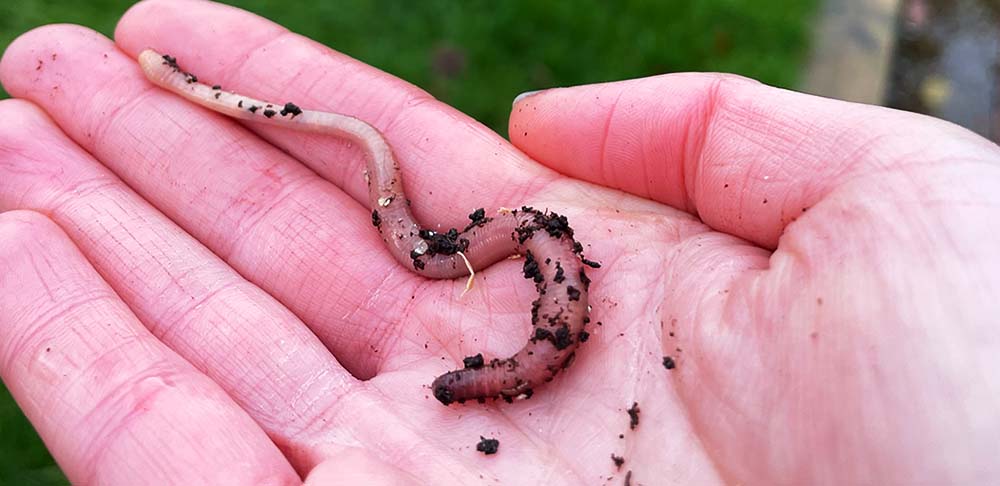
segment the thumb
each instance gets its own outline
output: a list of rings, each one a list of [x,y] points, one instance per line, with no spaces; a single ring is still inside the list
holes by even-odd
[[[567,175],[642,196],[695,214],[711,227],[773,249],[785,226],[847,181],[889,168],[952,157],[991,145],[988,141],[946,122],[888,109],[831,100],[766,86],[734,75],[689,73],[542,91],[517,97],[508,126],[512,143],[537,161]]]

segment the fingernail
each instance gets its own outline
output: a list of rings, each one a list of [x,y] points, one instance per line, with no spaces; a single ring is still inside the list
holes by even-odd
[[[512,106],[516,106],[517,103],[527,98],[547,90],[534,90],[532,91],[527,91],[520,94],[515,97],[512,103]]]

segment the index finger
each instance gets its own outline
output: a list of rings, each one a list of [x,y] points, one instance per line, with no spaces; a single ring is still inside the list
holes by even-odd
[[[185,69],[223,88],[262,99],[291,101],[305,109],[336,112],[357,117],[378,128],[390,143],[402,166],[405,181],[417,217],[429,222],[464,223],[470,210],[481,207],[520,206],[532,193],[555,177],[554,173],[530,161],[492,131],[408,83],[301,36],[291,33],[270,21],[237,8],[209,2],[191,1],[166,2],[157,0],[140,3],[125,13],[114,34],[117,45],[133,57],[147,47],[175,56]],[[363,163],[359,157],[343,157],[347,149],[341,140],[248,123],[248,128],[285,150],[362,203],[367,204],[367,187],[360,176]]]

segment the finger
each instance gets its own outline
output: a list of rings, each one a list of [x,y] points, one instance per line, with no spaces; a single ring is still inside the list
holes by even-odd
[[[288,312],[268,312],[275,304],[264,298],[257,302],[252,286],[231,280],[234,274],[91,159],[66,139],[52,134],[56,129],[36,107],[22,100],[0,101],[0,116],[19,121],[0,127],[0,209],[12,204],[41,209],[66,226],[72,238],[160,339],[202,368],[243,406],[303,474],[334,456],[340,457],[343,443],[389,455],[408,446],[435,453],[393,457],[400,470],[424,478],[467,467],[462,459],[448,454],[452,445],[439,436],[425,437],[411,426],[441,414],[426,388],[443,361],[428,356],[425,337],[416,344],[424,352],[393,355],[403,370],[346,390],[336,364],[314,342],[284,328]],[[374,461],[357,462],[345,475],[366,476],[379,467]],[[428,321],[437,321],[445,307],[440,300],[423,312]],[[384,479],[407,475],[384,471],[373,476]],[[407,414],[398,414],[399,403],[410,403]]]
[[[133,57],[146,47],[174,55],[184,68],[213,84],[260,98],[294,102],[304,108],[348,114],[366,120],[384,133],[400,161],[416,215],[427,223],[466,224],[466,215],[476,207],[516,207],[526,202],[530,194],[550,181],[554,174],[525,159],[496,134],[410,84],[297,35],[265,19],[239,9],[215,3],[187,1],[176,2],[146,1],[129,10],[116,28],[115,41]],[[362,160],[354,154],[346,158],[344,144],[335,139],[250,124],[250,128],[284,149],[361,202],[367,201],[367,189],[361,176]]]
[[[298,483],[298,476],[267,436],[221,389],[154,338],[116,296],[54,223],[32,212],[9,212],[0,214],[0,318],[0,375],[70,480],[82,484],[191,484],[208,480],[252,484]]]
[[[612,83],[548,90],[519,99],[514,106],[510,121],[511,141],[533,158],[565,174],[646,197],[695,213],[711,227],[774,249],[783,228],[839,186],[866,174],[968,153],[970,146],[986,150],[986,141],[950,124],[896,111],[841,102],[773,88],[743,78],[717,74],[678,74]]]
[[[301,317],[347,369],[361,377],[373,376],[386,353],[376,353],[394,342],[394,326],[400,322],[399,295],[412,296],[419,279],[407,272],[396,272],[396,265],[371,226],[370,212],[291,158],[232,122],[155,88],[145,81],[132,59],[120,53],[107,39],[79,26],[49,26],[25,34],[11,45],[0,64],[0,75],[11,94],[37,102],[58,122],[61,128],[144,197],[246,277],[264,289]],[[46,63],[36,71],[38,59]]]
[[[373,486],[404,486],[421,484],[420,480],[400,468],[369,452],[359,449],[348,449],[335,455],[312,470],[306,479],[305,484],[322,486],[355,485],[361,484]]]
[[[331,413],[345,391],[356,383],[297,317],[249,282],[127,188],[123,183],[62,134],[38,108],[22,100],[0,101],[0,117],[19,123],[0,125],[0,211],[14,209],[32,209],[42,212],[64,227],[80,249],[152,333],[215,381],[257,420],[274,440],[285,449],[296,449],[317,439],[302,429],[327,413]]]

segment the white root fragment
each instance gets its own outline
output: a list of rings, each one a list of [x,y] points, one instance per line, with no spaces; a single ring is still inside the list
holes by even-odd
[[[461,299],[469,291],[473,288],[475,272],[470,262],[462,251],[456,252],[463,260],[470,274],[465,288],[460,297]]]
[[[378,205],[381,207],[386,207],[392,202],[393,198],[392,196],[385,196],[378,198]]]

